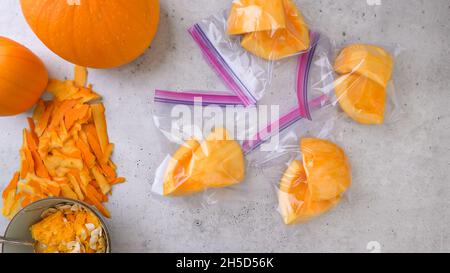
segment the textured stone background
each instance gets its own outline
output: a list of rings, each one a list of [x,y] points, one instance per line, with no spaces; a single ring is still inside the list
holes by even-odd
[[[212,89],[220,90],[224,88],[214,73],[208,68],[186,30],[192,23],[229,6],[230,0],[163,0],[159,33],[150,51],[134,62],[119,69],[104,71],[91,70],[89,80],[105,98],[111,140],[117,144],[113,160],[118,163],[120,174],[128,178],[128,183],[115,188],[109,205],[113,218],[108,222],[112,232],[114,250],[120,252],[138,251],[151,252],[205,251],[320,252],[336,251],[366,252],[368,243],[372,241],[379,242],[382,252],[450,251],[450,109],[449,105],[450,67],[450,0],[381,0],[381,5],[370,6],[366,0],[296,0],[313,26],[327,34],[340,45],[353,41],[375,42],[400,45],[404,50],[397,60],[395,76],[398,98],[405,113],[397,123],[378,127],[363,127],[342,119],[338,127],[339,142],[348,151],[353,166],[354,183],[349,196],[333,211],[309,223],[292,227],[285,227],[275,209],[276,205],[272,184],[277,174],[262,174],[250,169],[246,183],[259,185],[252,192],[244,194],[237,201],[202,207],[194,200],[165,200],[151,194],[150,189],[155,170],[165,154],[157,148],[160,138],[152,123],[152,92],[155,88]],[[48,51],[28,28],[16,0],[3,0],[0,9],[0,35],[12,38],[28,46],[44,60],[52,76],[56,78],[71,77],[72,66]],[[18,152],[21,140],[21,129],[26,126],[25,115],[0,119],[0,188],[4,187],[19,164]],[[7,226],[7,220],[0,218],[0,233]]]

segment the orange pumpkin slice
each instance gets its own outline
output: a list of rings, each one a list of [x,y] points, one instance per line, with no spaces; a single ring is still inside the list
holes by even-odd
[[[341,198],[342,197],[338,196],[329,200],[321,201],[312,201],[311,198],[310,192],[306,192],[304,204],[301,209],[297,217],[293,223],[306,222],[327,212],[334,207],[340,202]]]
[[[192,166],[192,174],[189,180],[200,181],[208,188],[217,188],[230,186],[239,183],[244,179],[245,173],[245,162],[243,152],[239,143],[232,139],[227,131],[222,128],[217,128],[210,134],[196,151],[191,162]]]
[[[304,184],[306,185],[307,181],[306,174],[303,167],[302,162],[298,160],[295,160],[291,162],[291,163],[288,167],[288,168],[285,172],[280,182],[280,190],[287,193],[294,193],[298,192],[303,185]]]
[[[372,80],[385,88],[391,78],[394,64],[394,60],[390,54],[382,48],[374,45],[355,44],[345,47],[340,53],[336,59],[334,68],[337,73],[341,74],[356,73],[366,77]]]
[[[368,125],[379,124],[383,124],[384,120],[386,100],[386,93],[385,88],[373,81],[365,77],[354,74],[345,75],[338,78],[335,83],[335,92],[339,102],[340,106],[345,113],[354,120],[359,123]]]
[[[278,60],[306,50],[310,47],[310,42],[309,29],[302,14],[291,0],[283,0],[284,4],[284,10],[286,17],[286,28],[274,30],[249,33],[244,36],[241,42],[242,47],[255,55],[268,60]]]
[[[284,10],[283,5],[283,0],[234,0],[228,20],[228,35],[237,35],[251,32],[273,30],[286,27]]]
[[[188,193],[192,191],[197,191],[202,188],[202,185],[198,183],[192,181],[188,181],[191,172],[190,167],[190,162],[196,149],[200,146],[199,142],[195,140],[189,140],[182,145],[176,153],[172,156],[170,160],[164,176],[163,195],[180,195]]]
[[[279,207],[279,212],[281,213],[284,223],[288,225],[307,221],[324,213],[335,206],[340,200],[340,196],[330,200],[315,202],[311,200],[311,197],[306,179],[306,173],[301,161],[295,160],[290,165],[286,171],[280,183],[280,189],[278,193]]]
[[[312,138],[303,138],[300,144],[303,157],[303,164],[306,173],[311,201],[324,201],[333,199],[341,196],[351,185],[351,168],[347,157],[342,149],[334,143],[324,140]]]
[[[216,129],[200,144],[195,140],[191,140],[185,143],[172,157],[166,170],[164,178],[164,195],[178,196],[191,194],[202,191],[208,188],[218,188],[230,186],[239,183],[244,179],[245,173],[245,163],[243,153],[240,145],[229,136],[228,132],[224,129]]]

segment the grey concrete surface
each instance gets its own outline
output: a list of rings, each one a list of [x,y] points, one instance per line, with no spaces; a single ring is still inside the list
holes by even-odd
[[[120,175],[127,177],[128,182],[115,188],[108,206],[113,214],[108,223],[112,232],[114,250],[118,252],[253,252],[369,252],[368,247],[379,244],[381,252],[450,252],[450,89],[450,0],[380,0],[380,5],[369,5],[367,0],[296,0],[298,5],[315,28],[321,30],[341,45],[353,41],[372,42],[401,45],[403,51],[397,60],[394,78],[399,101],[406,113],[394,124],[375,127],[363,127],[343,119],[338,126],[339,142],[348,151],[353,167],[354,183],[347,198],[333,211],[308,223],[291,227],[284,226],[276,210],[276,203],[270,175],[264,175],[256,170],[249,170],[245,184],[259,183],[255,190],[234,202],[224,202],[204,208],[191,200],[166,200],[151,194],[151,185],[155,170],[165,154],[158,149],[159,136],[152,123],[152,96],[154,88],[207,89],[220,90],[224,88],[220,81],[205,63],[186,29],[195,22],[230,5],[230,0],[161,0],[161,21],[159,31],[151,49],[133,63],[115,70],[91,70],[89,80],[104,97],[111,140],[116,144],[114,160],[118,164]],[[26,24],[17,0],[2,0],[0,7],[0,35],[12,38],[28,46],[44,60],[53,78],[71,77],[72,66],[50,52],[34,35]],[[13,173],[19,166],[19,149],[21,142],[21,131],[26,125],[26,113],[18,116],[0,118],[0,189],[5,186]],[[0,218],[0,233],[4,230],[8,221]]]

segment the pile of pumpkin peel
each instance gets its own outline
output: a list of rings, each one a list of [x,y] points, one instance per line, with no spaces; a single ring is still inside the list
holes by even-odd
[[[86,86],[87,76],[87,70],[81,67],[75,67],[75,79],[63,81],[55,80],[50,81],[46,91],[53,95],[53,100],[47,101],[41,100],[36,106],[32,118],[28,118],[29,129],[23,129],[23,144],[20,150],[20,171],[16,172],[11,181],[2,194],[3,202],[3,215],[11,219],[20,209],[37,200],[49,197],[64,197],[83,201],[94,206],[106,217],[111,217],[109,212],[102,203],[107,202],[113,185],[125,182],[124,178],[117,176],[115,164],[110,160],[114,147],[109,141],[105,116],[105,108],[100,101],[101,97],[93,91],[91,85]]]

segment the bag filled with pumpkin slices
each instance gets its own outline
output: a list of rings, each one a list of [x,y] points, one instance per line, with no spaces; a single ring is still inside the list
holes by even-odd
[[[394,76],[395,58],[398,54],[398,48],[358,42],[359,43],[349,44],[338,50],[332,66],[337,76],[333,87],[337,102],[344,114],[357,123],[367,125],[377,125],[394,122],[398,120],[403,112],[395,94],[394,81]]]
[[[260,168],[264,175],[270,179],[275,190],[274,197],[278,205],[277,210],[284,224],[289,225],[307,222],[330,211],[342,201],[349,201],[345,198],[352,182],[351,167],[349,159],[343,148],[328,138],[323,136],[327,134],[325,129],[320,136],[300,135],[294,131],[282,134],[278,148],[262,159],[252,161],[251,165]],[[255,154],[261,157],[261,152]]]
[[[163,196],[186,196],[201,193],[205,194],[207,202],[214,202],[219,198],[233,192],[243,183],[246,173],[246,163],[241,139],[246,137],[238,133],[250,135],[251,128],[245,127],[237,128],[244,125],[245,113],[248,108],[244,107],[238,97],[230,93],[222,92],[212,92],[190,91],[182,92],[162,90],[156,90],[154,100],[154,122],[157,129],[162,133],[164,140],[160,142],[160,148],[163,154],[166,153],[164,160],[157,169],[152,188],[153,192]],[[224,119],[228,115],[233,115],[233,121],[229,123]]]
[[[271,124],[272,132],[262,131],[258,132],[258,139],[254,141],[243,142],[243,146],[249,166],[258,169],[264,176],[271,180],[271,184],[275,190],[274,197],[278,205],[278,210],[285,224],[291,224],[305,222],[325,213],[339,203],[351,182],[350,169],[347,157],[341,148],[328,139],[332,138],[338,116],[337,108],[333,101],[334,97],[323,95],[310,102],[312,120],[302,117],[298,108],[294,109],[282,116],[276,124]]]
[[[253,105],[262,99],[266,93],[277,93],[285,89],[286,83],[285,75],[290,75],[289,81],[293,81],[297,65],[297,57],[310,51],[315,42],[311,37],[312,33],[301,12],[292,0],[276,0],[272,1],[256,0],[234,0],[229,10],[215,14],[199,22],[189,29],[190,34],[201,50],[207,61],[222,79],[231,91],[239,97],[246,106]],[[284,85],[284,89],[276,89],[271,87],[274,79]],[[296,92],[290,89],[285,92]]]

